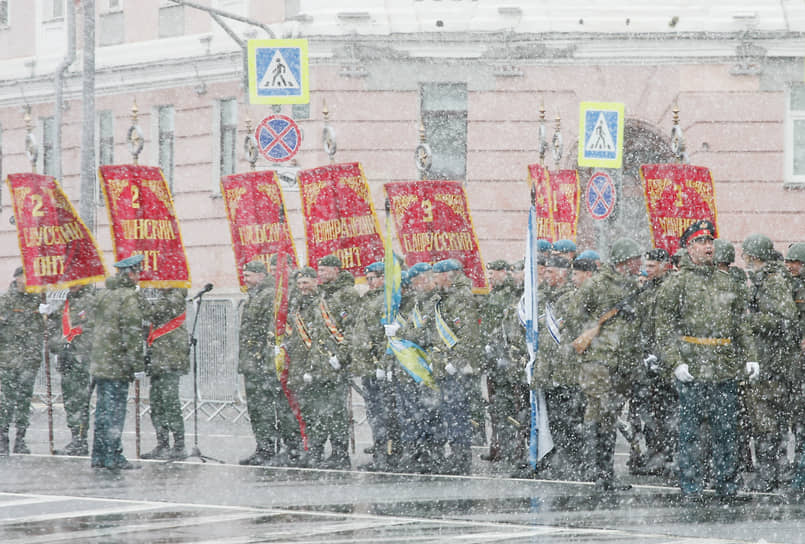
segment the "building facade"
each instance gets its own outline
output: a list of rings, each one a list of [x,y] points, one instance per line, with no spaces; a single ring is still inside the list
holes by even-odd
[[[538,161],[540,107],[544,107],[549,141],[559,117],[563,153],[557,163],[549,151],[548,167],[576,168],[580,101],[623,102],[626,114],[624,168],[617,173],[618,201],[613,215],[597,222],[581,206],[579,244],[606,251],[609,240],[626,233],[649,245],[648,223],[637,169],[642,163],[671,161],[670,136],[674,108],[678,108],[690,163],[710,168],[715,179],[720,235],[737,243],[756,230],[769,234],[782,252],[790,242],[802,240],[805,178],[805,86],[802,79],[805,50],[805,4],[789,0],[654,3],[646,0],[615,6],[594,1],[408,0],[196,0],[95,0],[95,67],[94,162],[99,164],[132,162],[126,139],[135,102],[146,142],[139,163],[161,166],[172,188],[194,283],[236,291],[235,263],[219,185],[221,175],[249,170],[242,146],[248,128],[276,111],[293,117],[303,130],[303,144],[293,163],[279,167],[299,256],[304,259],[303,225],[293,172],[329,162],[321,144],[325,105],[337,137],[337,162],[362,162],[377,209],[382,209],[382,183],[418,179],[413,154],[421,123],[434,153],[431,177],[464,181],[484,259],[522,258],[528,202],[527,165]],[[57,176],[78,209],[81,192],[82,70],[87,2],[0,0],[0,174],[29,171],[24,114],[28,107],[39,149],[36,171]],[[276,106],[250,105],[244,85],[243,46],[249,38],[308,38],[310,54],[310,104]],[[3,185],[0,224],[0,277],[10,277],[19,260],[8,188]],[[110,266],[112,259],[108,220],[94,180],[94,206],[82,207]],[[76,55],[64,71],[60,139],[57,132],[56,75],[69,57],[71,9],[75,10]],[[581,185],[585,186],[593,170],[579,169]],[[258,170],[275,167],[261,157]]]

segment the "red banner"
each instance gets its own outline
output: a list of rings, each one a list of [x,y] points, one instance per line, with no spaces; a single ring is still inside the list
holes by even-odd
[[[465,274],[472,280],[473,292],[486,293],[489,289],[487,277],[462,184],[456,181],[414,181],[389,183],[384,185],[394,219],[398,237],[408,266],[421,262],[433,263],[444,259],[455,258],[462,262]]]
[[[101,254],[94,239],[54,177],[30,173],[8,174],[7,183],[11,194],[20,251],[26,282],[26,292],[42,292],[49,289],[63,289],[71,286],[95,283],[105,278],[106,274]]]
[[[560,170],[549,173],[549,181],[551,192],[552,211],[554,234],[557,240],[565,239],[575,241],[577,236],[580,196],[580,185],[577,170]]]
[[[109,216],[116,261],[139,253],[144,256],[140,285],[144,287],[191,287],[190,274],[171,195],[161,170],[157,167],[133,165],[108,165],[99,167],[99,174]]]
[[[653,247],[666,249],[672,256],[679,248],[679,237],[690,224],[700,219],[710,220],[717,228],[717,218],[713,179],[709,169],[685,164],[656,164],[640,166],[640,174],[643,181]]]
[[[357,277],[363,277],[365,267],[384,258],[384,246],[368,186],[360,163],[346,163],[321,167],[300,172],[298,178],[305,228],[308,264],[316,269],[319,258],[335,253],[341,260],[344,268]]]
[[[264,262],[269,269],[271,256],[281,253],[291,257],[294,267],[297,263],[295,250],[289,226],[282,192],[275,171],[261,171],[227,176],[221,179],[221,189],[229,222],[233,249],[237,268],[238,279],[242,290],[247,290],[243,278],[243,266],[250,261],[258,259]]]
[[[547,240],[551,242],[556,241],[554,224],[552,192],[549,176],[547,169],[538,164],[533,164],[528,166],[528,176],[529,186],[534,188],[535,196],[535,204],[537,217],[536,234],[538,238]]]

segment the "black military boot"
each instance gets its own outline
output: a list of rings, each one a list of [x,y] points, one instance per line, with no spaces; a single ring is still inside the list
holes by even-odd
[[[348,449],[348,444],[346,440],[339,439],[333,440],[331,438],[332,451],[331,456],[321,463],[321,468],[341,470],[348,470],[351,468],[351,464]]]
[[[599,424],[598,429],[596,463],[595,490],[600,493],[609,493],[615,491],[614,476],[614,450],[616,435],[614,431],[609,432],[603,431]]]
[[[156,429],[156,434],[157,444],[155,448],[149,452],[141,454],[140,458],[145,459],[166,460],[170,458],[169,435],[169,430],[163,426]]]
[[[82,438],[79,429],[75,428],[71,428],[72,437],[70,442],[63,448],[59,450],[55,450],[53,454],[60,455],[72,456],[87,455],[88,453],[88,449],[85,436],[83,440],[83,449],[82,446]]]
[[[382,441],[375,441],[372,450],[372,461],[361,465],[357,467],[359,470],[372,471],[388,471],[389,469],[387,449],[387,445]]]
[[[240,460],[239,465],[260,466],[266,466],[274,455],[273,447],[267,446],[262,446],[258,445],[254,453],[248,457]]]
[[[0,429],[0,455],[9,455],[9,433],[8,429]]]
[[[30,454],[31,452],[26,443],[25,440],[26,429],[21,429],[17,428],[16,432],[13,450],[13,453],[18,454]]]
[[[185,442],[185,436],[184,429],[173,432],[174,444],[169,454],[171,459],[183,459],[187,458],[187,454]]]
[[[598,467],[599,443],[599,424],[595,422],[584,423],[582,432],[583,438],[583,447],[581,452],[582,460],[580,467],[579,474],[583,481],[595,481],[597,477]]]
[[[770,434],[760,436],[756,443],[756,456],[758,463],[757,470],[755,476],[745,487],[750,491],[768,493],[777,488],[778,484],[777,443]]]

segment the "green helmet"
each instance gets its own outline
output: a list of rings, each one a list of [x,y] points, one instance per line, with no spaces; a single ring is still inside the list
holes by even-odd
[[[773,258],[774,250],[773,244],[770,238],[765,235],[758,233],[754,233],[746,237],[742,244],[742,249],[746,254],[764,261],[770,260]]]
[[[791,261],[797,261],[805,263],[805,243],[800,242],[798,243],[794,243],[789,246],[787,254],[784,260]]]
[[[610,263],[617,264],[633,258],[637,258],[642,256],[642,251],[638,243],[633,240],[626,238],[620,238],[613,243],[610,252]]]
[[[733,245],[729,241],[722,239],[714,239],[714,262],[717,264],[732,264],[735,260],[735,250]]]

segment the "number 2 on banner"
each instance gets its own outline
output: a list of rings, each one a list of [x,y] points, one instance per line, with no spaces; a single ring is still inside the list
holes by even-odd
[[[421,206],[423,211],[423,222],[433,222],[433,209],[432,202],[428,199],[423,199]]]
[[[32,194],[31,199],[33,200],[34,204],[32,211],[32,217],[44,217],[44,211],[42,210],[43,204],[42,196],[37,194]]]
[[[131,185],[132,208],[136,209],[140,208],[139,197],[139,187],[136,185]]]

